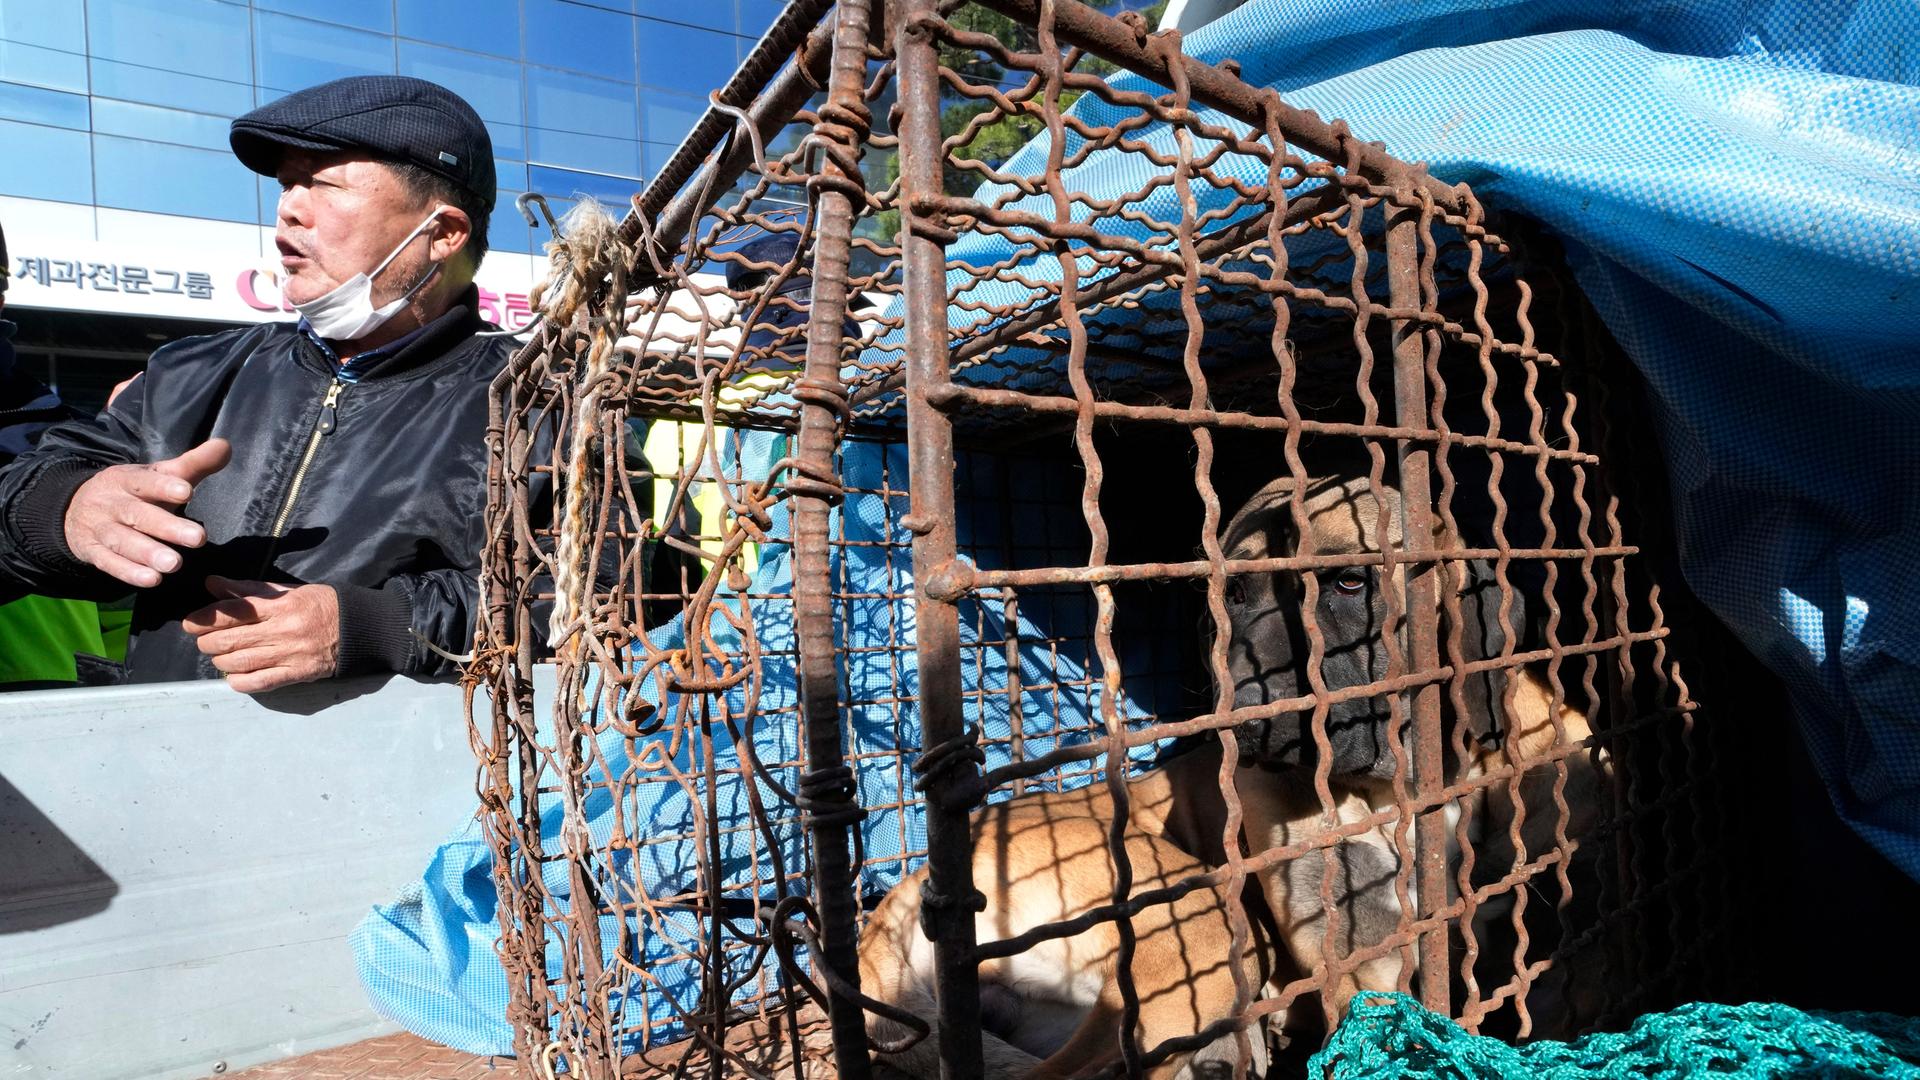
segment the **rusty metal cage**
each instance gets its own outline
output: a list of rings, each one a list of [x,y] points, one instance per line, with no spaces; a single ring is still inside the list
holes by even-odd
[[[1217,1044],[1234,1072],[1285,1070],[1339,1019],[1341,985],[1409,991],[1469,1028],[1522,1038],[1619,1025],[1645,1009],[1710,991],[1737,963],[1721,734],[1681,674],[1682,643],[1714,635],[1675,586],[1624,366],[1545,236],[1348,131],[1179,53],[1177,37],[1072,1],[794,0],[617,228],[569,218],[532,338],[494,385],[488,526],[472,717],[519,1057],[532,1074],[803,1074],[831,1049],[840,1074],[869,1073],[868,1015],[891,1015],[860,983],[859,938],[876,900],[922,864],[939,1015],[907,1024],[956,1077],[982,1073],[982,965],[1104,925],[1116,936],[1117,1038],[1092,1071],[1147,1073]],[[1113,877],[1104,900],[997,941],[978,940],[972,816],[980,806],[1070,790],[1104,791]],[[1207,891],[1221,897],[1234,967],[1229,1007],[1153,1043],[1144,1039],[1135,922]],[[1136,891],[1127,841],[1133,783],[1193,743],[1219,747],[1220,855],[1200,871]],[[1237,617],[1253,580],[1291,582],[1303,642],[1290,695],[1244,674]],[[1371,675],[1336,681],[1321,597],[1363,578],[1379,606]],[[1288,775],[1313,802],[1286,844],[1263,843],[1247,823],[1249,783]],[[1351,549],[1316,551],[1313,500],[1333,469],[1366,515]],[[1389,873],[1372,886],[1393,925],[1362,935],[1347,874],[1367,837],[1382,837]],[[1236,552],[1229,520],[1264,489],[1295,547]],[[1358,709],[1381,727],[1376,775],[1343,768],[1344,719]],[[1288,937],[1269,884],[1312,878],[1318,921]],[[557,703],[535,710],[532,669],[554,662]],[[1530,737],[1477,719],[1543,709]],[[983,148],[1011,131],[1034,142],[1000,161]]]

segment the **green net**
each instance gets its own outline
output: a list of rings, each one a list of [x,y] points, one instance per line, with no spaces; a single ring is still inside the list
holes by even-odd
[[[1920,1078],[1920,1019],[1873,1013],[1811,1013],[1778,1004],[1688,1004],[1665,1013],[1642,1016],[1627,1032],[1594,1034],[1571,1043],[1541,1041],[1517,1047],[1489,1037],[1472,1035],[1403,994],[1381,994],[1358,1000],[1330,1043],[1311,1060],[1310,1075],[1335,1080],[1481,1080],[1488,1078],[1634,1078],[1726,1077],[1807,1080],[1832,1077]]]

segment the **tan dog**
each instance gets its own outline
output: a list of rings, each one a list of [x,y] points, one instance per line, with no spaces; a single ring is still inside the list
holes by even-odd
[[[983,1047],[987,1077],[1065,1077],[1119,1061],[1122,997],[1116,976],[1120,934],[1113,922],[1103,922],[1076,936],[1046,940],[1026,952],[981,964]],[[1034,794],[986,807],[976,819],[973,878],[988,902],[974,924],[978,941],[1015,937],[1040,925],[1069,919],[1111,902],[1116,877],[1107,842],[1114,809],[1103,783],[1069,792]],[[1134,918],[1133,977],[1140,1003],[1139,1044],[1148,1051],[1163,1039],[1192,1034],[1233,1014],[1235,993],[1231,935],[1224,889],[1198,888],[1169,905],[1152,906]],[[1170,839],[1170,833],[1203,845],[1201,833],[1210,823],[1213,849],[1220,849],[1219,810],[1197,804],[1192,793],[1210,790],[1219,801],[1217,743],[1210,753],[1191,753],[1130,783],[1126,847],[1135,893],[1169,886],[1209,870],[1207,863]],[[932,947],[919,928],[920,904],[927,870],[923,867],[890,893],[873,913],[860,942],[862,991],[931,1020],[934,1016]],[[938,1076],[935,1035],[906,1051],[879,1059],[912,1076]],[[1261,960],[1272,952],[1254,940],[1237,961],[1249,985],[1257,989],[1267,978]],[[1200,1060],[1232,1060],[1235,1040],[1230,1036],[1191,1056]],[[868,1031],[878,1040],[901,1038],[906,1029],[874,1017]],[[1153,1078],[1180,1076],[1188,1057],[1175,1057],[1147,1072]]]
[[[1330,859],[1317,850],[1267,869],[1258,881],[1287,956],[1255,934],[1246,953],[1233,958],[1227,896],[1221,888],[1202,888],[1136,915],[1132,975],[1140,1002],[1137,1042],[1145,1050],[1235,1016],[1235,965],[1256,994],[1286,963],[1307,974],[1383,940],[1410,921],[1396,899],[1401,864],[1389,824],[1380,824],[1334,845]],[[1105,921],[1074,937],[1048,939],[1027,952],[981,964],[983,1043],[987,1077],[1062,1077],[1094,1071],[1119,1060],[1118,929]],[[985,808],[975,822],[973,879],[987,901],[974,926],[978,941],[999,940],[1109,904],[1116,879],[1107,844],[1114,808],[1103,784],[1074,791],[1032,794]],[[1383,698],[1353,698],[1330,707],[1326,727],[1334,806],[1324,808],[1311,780],[1318,751],[1305,715],[1285,714],[1238,728],[1243,759],[1232,772],[1243,810],[1243,845],[1249,854],[1301,843],[1391,805],[1393,753],[1387,738],[1388,702]],[[1130,782],[1126,845],[1136,895],[1224,865],[1220,744],[1210,743]],[[1230,665],[1237,709],[1301,696],[1306,653],[1300,574],[1243,575],[1229,590]],[[1456,778],[1535,758],[1559,740],[1579,741],[1591,734],[1583,715],[1563,706],[1557,731],[1543,686],[1532,674],[1494,675],[1457,696],[1471,727],[1505,734],[1454,764]],[[1380,681],[1386,674],[1383,585],[1377,566],[1322,571],[1315,619],[1325,647],[1320,671],[1328,691]],[[918,927],[924,867],[893,890],[874,911],[861,938],[862,991],[931,1021],[935,1017],[933,949]],[[1316,554],[1378,552],[1380,509],[1362,480],[1312,484],[1305,503]],[[1229,524],[1222,539],[1230,559],[1257,559],[1296,551],[1289,485],[1276,483],[1258,493]],[[1485,866],[1510,867],[1513,800],[1493,796],[1476,805],[1472,841]],[[1360,991],[1394,989],[1402,980],[1397,948],[1330,979],[1321,990],[1337,1013]],[[1238,1044],[1231,1033],[1196,1051],[1170,1057],[1147,1072],[1158,1080],[1231,1067]],[[937,1035],[880,1060],[912,1076],[937,1077]],[[1511,628],[1482,622],[1461,634],[1476,656],[1496,655]],[[1550,808],[1553,770],[1524,773],[1522,804]],[[1589,774],[1565,788],[1576,815],[1597,797]],[[1535,854],[1542,825],[1551,838],[1552,814],[1529,813],[1521,837]],[[870,1016],[869,1033],[880,1041],[908,1034],[893,1022]],[[1488,613],[1461,582],[1462,609],[1469,622]],[[1399,543],[1397,492],[1382,490],[1390,501],[1388,542]],[[1265,1066],[1263,1033],[1252,1031],[1256,1070]]]
[[[1563,699],[1556,712],[1550,686],[1535,669],[1491,669],[1446,689],[1448,725],[1466,732],[1464,755],[1449,740],[1446,781],[1451,784],[1515,767],[1524,770],[1447,807],[1449,850],[1448,902],[1459,900],[1457,873],[1463,862],[1455,827],[1464,813],[1473,860],[1472,887],[1482,890],[1526,862],[1556,850],[1556,833],[1563,827],[1573,857],[1605,806],[1610,775],[1604,752],[1568,755],[1564,783],[1547,754],[1588,741],[1594,732],[1586,715]],[[1377,944],[1405,924],[1396,886],[1402,855],[1384,827],[1335,848],[1345,892],[1335,895],[1342,922],[1333,941],[1321,940],[1320,857],[1293,860],[1260,878],[1286,943],[1303,970],[1312,971],[1330,946],[1338,956]],[[1291,699],[1310,692],[1305,680],[1304,581],[1300,573],[1249,575],[1229,594],[1230,666],[1238,709]],[[1389,588],[1378,566],[1319,570],[1314,622],[1322,642],[1321,677],[1328,692],[1384,681],[1390,673],[1383,637]],[[1325,720],[1329,773],[1343,823],[1390,809],[1397,758],[1390,736],[1390,701],[1383,695],[1334,703]],[[1379,553],[1384,499],[1386,544],[1401,547],[1400,493],[1384,484],[1376,496],[1365,478],[1337,477],[1309,481],[1303,504],[1315,556]],[[1519,639],[1525,619],[1522,600],[1509,589],[1505,615],[1495,570],[1485,562],[1442,562],[1442,588],[1453,593],[1459,620],[1442,628],[1442,663],[1496,658]],[[1248,850],[1297,844],[1322,830],[1319,802],[1305,782],[1258,784],[1241,769]],[[1279,480],[1256,492],[1226,528],[1222,544],[1231,559],[1257,559],[1298,553],[1290,480]],[[1276,768],[1313,768],[1321,754],[1305,714],[1291,713],[1238,728],[1242,753]],[[1356,991],[1391,989],[1402,980],[1397,949],[1325,987],[1338,1015]],[[1566,1009],[1567,972],[1555,969],[1535,985],[1528,1004],[1534,1015]],[[1488,896],[1474,911],[1472,930],[1484,949],[1496,921],[1512,915],[1515,892]],[[1557,879],[1551,868],[1520,887],[1537,892]],[[1589,994],[1602,992],[1592,979],[1572,980]],[[1556,810],[1556,786],[1569,809],[1564,821]]]

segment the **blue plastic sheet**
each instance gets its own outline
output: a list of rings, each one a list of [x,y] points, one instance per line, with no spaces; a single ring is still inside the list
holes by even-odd
[[[1920,581],[1920,326],[1920,7],[1908,0],[1256,0],[1186,38],[1186,51],[1204,60],[1238,59],[1247,82],[1277,88],[1290,103],[1336,117],[1449,182],[1469,181],[1485,203],[1531,214],[1564,239],[1579,282],[1647,381],[1669,469],[1683,570],[1695,591],[1789,687],[1800,729],[1841,815],[1907,873],[1920,878]],[[382,1010],[423,1035],[476,1052],[507,1051],[505,979],[492,952],[494,897],[484,842],[469,828],[441,847],[420,884],[364,922],[353,941],[369,994]],[[1139,189],[1143,161],[1094,156],[1068,182],[1098,197]],[[911,715],[855,712],[855,738],[872,749],[914,744]],[[1023,535],[1072,514],[1077,489],[1060,487],[1058,506],[1023,498],[1006,526]],[[869,817],[869,844],[919,842],[909,820]],[[901,586],[906,568],[857,561],[847,580]],[[951,253],[978,263],[1003,253],[1002,240],[971,235]],[[898,518],[851,499],[843,511],[864,528],[897,527]],[[1091,657],[1022,655],[1022,662],[1087,676]],[[861,793],[871,804],[892,801],[896,780],[861,772]],[[1068,612],[1026,612],[1033,636],[1057,635]],[[780,589],[785,561],[764,560],[754,589]],[[911,613],[890,609],[864,621],[911,634]],[[1162,221],[1179,216],[1164,188],[1141,209]],[[885,465],[878,450],[852,448],[850,469]],[[683,826],[685,807],[655,807],[663,831]],[[846,673],[848,678],[912,678],[909,669]],[[1029,146],[1008,168],[1022,172],[1045,147]],[[676,871],[669,858],[639,873],[666,878]],[[1097,121],[1105,105],[1088,96],[1076,104]],[[1137,708],[1155,708],[1150,686],[1134,689]],[[1264,166],[1244,160],[1246,180],[1264,181]],[[1091,698],[1058,701],[1096,717]],[[1203,212],[1222,194],[1196,188]],[[1028,273],[1058,273],[1042,259]]]
[[[927,842],[921,805],[897,805],[915,797],[902,767],[919,746],[912,602],[911,574],[904,546],[906,448],[856,441],[843,448],[840,473],[850,493],[833,515],[835,579],[841,591],[882,597],[843,601],[836,614],[844,647],[839,668],[860,803],[870,809],[860,826],[868,891],[878,896],[898,881]],[[476,1053],[510,1054],[507,977],[495,954],[497,899],[483,824],[476,819],[440,846],[421,881],[367,917],[351,937],[361,976],[375,1006],[420,1035]],[[764,659],[754,727],[710,725],[719,772],[714,791],[723,881],[764,884],[729,890],[732,899],[760,899],[768,909],[783,894],[779,883],[808,866],[804,831],[767,785],[743,780],[736,738],[746,738],[782,788],[797,790],[800,753],[792,603],[760,598],[749,609]],[[1021,595],[1012,627],[1020,669],[1017,718],[1028,756],[1103,729],[1092,640],[1092,612],[1084,591],[1031,590]],[[1086,536],[1077,516],[1024,523],[1005,512],[1010,505],[1038,508],[1076,497],[1080,481],[1060,462],[1011,464],[1004,458],[964,455],[956,484],[961,555],[984,567],[1033,566],[1085,559]],[[704,855],[687,786],[659,781],[634,785],[617,813],[604,788],[593,788],[579,810],[595,846],[604,850],[620,820],[629,836],[664,838],[606,862],[596,884],[603,895],[631,901],[637,888],[655,899],[695,891]],[[697,959],[709,923],[689,907],[628,927],[625,956],[650,977],[627,986],[618,1025],[631,1034],[628,1049],[675,1036],[700,999],[706,974]],[[1008,696],[1007,613],[992,600],[961,605],[964,689],[990,691],[966,718],[981,729],[989,767],[1005,763],[1016,715]],[[1124,671],[1123,716],[1135,724],[1181,700],[1174,664],[1154,659],[1180,647],[1170,624],[1141,607],[1116,634]],[[790,547],[764,545],[749,596],[791,594]],[[773,436],[732,436],[728,455],[749,476],[764,475],[777,455]],[[589,778],[637,776],[625,741],[612,731],[598,743],[607,764]],[[543,848],[560,851],[567,812],[558,795],[542,799]],[[574,903],[564,864],[549,864],[541,882],[556,911]],[[681,647],[685,629],[677,619],[650,635],[661,650]],[[698,775],[697,739],[671,757],[674,770]],[[712,626],[720,649],[738,652],[741,636],[716,615]],[[772,810],[771,842],[754,828],[753,797]],[[648,683],[641,695],[672,716],[676,699]],[[756,954],[743,949],[728,956],[731,974],[748,975]],[[621,939],[616,919],[600,920],[609,957]],[[728,712],[743,715],[748,686],[728,693]],[[788,537],[785,506],[775,509],[772,537]],[[736,998],[764,994],[766,987],[748,978]],[[652,761],[645,774],[664,780],[666,771]],[[1135,751],[1141,760],[1156,752],[1151,744]],[[549,977],[560,976],[556,948]]]

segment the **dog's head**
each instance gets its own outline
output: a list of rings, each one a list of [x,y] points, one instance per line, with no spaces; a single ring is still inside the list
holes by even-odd
[[[1226,595],[1230,635],[1228,662],[1236,709],[1262,705],[1309,695],[1306,572],[1313,574],[1318,586],[1312,612],[1323,646],[1319,675],[1329,694],[1386,680],[1390,668],[1385,636],[1390,590],[1402,588],[1407,568],[1397,566],[1388,580],[1379,566],[1361,566],[1246,574],[1230,579]],[[1313,555],[1379,553],[1383,543],[1397,551],[1403,543],[1400,493],[1382,484],[1377,495],[1363,476],[1310,480],[1302,502]],[[1334,702],[1327,711],[1326,730],[1332,775],[1353,778],[1390,778],[1394,771],[1388,694],[1373,694]],[[1460,602],[1459,655],[1464,661],[1498,655],[1510,633],[1524,625],[1524,607],[1516,594],[1504,627],[1498,617],[1500,595],[1491,568],[1477,562],[1444,566],[1441,587],[1453,590]],[[1294,514],[1292,481],[1282,478],[1257,492],[1226,526],[1222,545],[1228,558],[1246,560],[1292,556],[1302,551]],[[1237,728],[1242,755],[1251,760],[1312,766],[1319,756],[1307,709],[1252,721]],[[1489,672],[1464,680],[1445,697],[1476,739],[1504,729],[1497,714],[1504,691],[1504,674]],[[1442,626],[1441,659],[1448,661],[1452,626]],[[1397,637],[1402,657],[1406,656],[1407,620],[1402,618]]]

